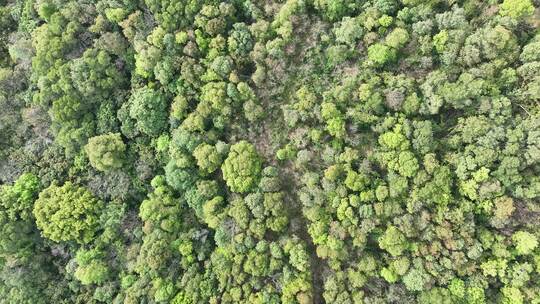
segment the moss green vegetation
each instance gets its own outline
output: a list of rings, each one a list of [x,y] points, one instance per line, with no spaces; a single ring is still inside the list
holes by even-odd
[[[169,304],[320,304],[440,304],[540,303],[540,4],[539,0],[220,0],[0,0],[0,304]]]

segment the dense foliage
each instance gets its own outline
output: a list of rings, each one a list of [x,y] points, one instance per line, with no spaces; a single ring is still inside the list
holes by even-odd
[[[0,0],[0,303],[34,304],[57,303],[173,304],[280,303],[420,303],[515,304],[540,302],[540,0],[292,0],[270,1],[248,0]]]
[[[70,182],[66,182],[61,188],[53,184],[39,193],[39,198],[35,201],[33,213],[35,217],[37,226],[42,232],[43,236],[54,241],[68,241],[75,240],[82,243],[87,243],[93,239],[98,222],[99,213],[103,203],[93,197],[89,191],[81,187],[75,186]]]

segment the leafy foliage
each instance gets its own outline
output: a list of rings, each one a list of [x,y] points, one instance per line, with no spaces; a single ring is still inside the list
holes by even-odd
[[[302,0],[270,1],[146,0],[142,1],[0,0],[0,240],[0,303],[171,303],[182,304],[223,303],[537,303],[540,296],[539,202],[540,194],[540,47],[538,1]]]
[[[33,212],[36,219],[36,225],[42,232],[45,237],[57,242],[64,241],[76,241],[80,243],[87,243],[92,240],[98,228],[98,219],[103,203],[97,199],[85,188],[74,184],[70,182],[66,182],[63,186],[52,185],[40,192],[39,197],[35,202]]]
[[[103,171],[108,171],[118,169],[122,167],[124,159],[124,155],[126,147],[118,133],[96,136],[89,139],[85,149],[91,165],[98,170]]]
[[[262,162],[254,146],[246,141],[241,141],[231,146],[229,153],[222,166],[223,177],[227,183],[227,185],[233,192],[243,193],[249,191],[257,184],[260,177]]]
[[[146,135],[155,136],[159,135],[167,125],[167,104],[165,98],[161,93],[149,88],[142,88],[134,91],[127,104],[129,107],[129,117],[134,120],[134,125],[136,129]],[[126,127],[128,126],[124,125],[122,126]]]

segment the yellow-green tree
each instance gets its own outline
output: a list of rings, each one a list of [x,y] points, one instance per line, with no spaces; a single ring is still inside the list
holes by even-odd
[[[258,182],[260,177],[262,161],[255,148],[252,144],[246,141],[241,141],[231,146],[230,151],[221,168],[223,172],[223,177],[231,191],[241,193],[249,192]]]
[[[98,222],[103,203],[92,195],[86,188],[76,185],[70,182],[66,182],[63,186],[53,184],[41,192],[34,205],[33,213],[36,219],[37,226],[42,232],[43,236],[57,242],[64,241],[75,241],[79,243],[87,243],[91,241],[95,235],[98,228]]]
[[[90,138],[85,148],[87,154],[91,165],[96,169],[100,171],[109,171],[121,168],[124,160],[125,145],[119,133],[110,133],[103,135],[97,136]]]

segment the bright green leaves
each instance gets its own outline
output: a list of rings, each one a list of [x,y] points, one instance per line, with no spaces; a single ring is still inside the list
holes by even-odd
[[[12,186],[3,185],[0,189],[0,211],[2,214],[2,219],[16,220],[18,219],[27,220],[31,218],[31,211],[33,206],[34,200],[37,196],[40,187],[40,183],[37,177],[33,174],[29,173],[25,173],[20,176]]]
[[[398,276],[391,270],[387,268],[383,268],[381,271],[381,277],[383,277],[386,281],[390,283],[394,283],[397,282],[398,278]]]
[[[262,161],[254,146],[246,141],[241,141],[231,146],[228,156],[225,160],[221,168],[223,173],[223,177],[231,191],[239,193],[244,193],[250,191],[258,182],[260,177]]]
[[[510,287],[509,286],[501,288],[501,292],[502,296],[501,300],[501,304],[522,304],[523,302],[523,296],[521,292],[518,288],[514,287]]]
[[[387,15],[383,15],[377,20],[379,25],[386,28],[387,27],[388,27],[392,24],[393,20],[393,17]]]
[[[87,154],[91,165],[97,170],[105,172],[121,168],[125,157],[124,153],[126,149],[125,145],[119,133],[111,133],[103,135],[97,136],[90,138],[85,148]]]
[[[386,230],[384,234],[379,238],[379,247],[387,251],[393,256],[398,256],[402,254],[407,248],[408,244],[407,240],[405,236],[397,227],[393,226],[389,226]]]
[[[37,244],[32,212],[34,201],[38,194],[41,186],[37,177],[30,173],[25,173],[19,177],[13,185],[2,185],[0,189],[0,225],[3,229],[0,229],[0,259],[17,257],[18,258],[26,258],[31,256],[35,244]]]
[[[410,37],[408,31],[402,28],[396,28],[386,36],[384,43],[377,42],[369,46],[367,52],[367,58],[376,66],[382,66],[386,64],[395,62],[398,58],[398,51],[408,42]]]
[[[409,40],[410,37],[408,31],[402,28],[396,28],[386,36],[385,40],[385,44],[390,47],[395,49],[398,50],[404,46]]]
[[[500,277],[504,277],[505,272],[507,268],[507,261],[503,259],[493,259],[485,262],[480,265],[480,269],[481,268],[484,275],[487,276],[495,277],[499,276]]]
[[[109,274],[109,266],[102,260],[105,258],[104,253],[94,248],[95,249],[86,250],[81,248],[77,253],[75,259],[78,265],[78,266],[75,272],[75,276],[83,285],[96,284],[101,284],[108,278]]]
[[[538,245],[538,241],[535,235],[525,231],[519,231],[512,235],[512,239],[514,242],[516,250],[517,255],[526,255],[532,253],[532,252]]]
[[[44,236],[56,242],[65,241],[75,241],[82,244],[90,242],[94,237],[99,227],[98,222],[103,205],[103,203],[94,197],[86,188],[75,185],[70,182],[66,182],[63,186],[51,185],[40,193],[38,198],[35,203],[33,213],[36,219],[36,223]]]
[[[368,185],[370,181],[368,176],[366,174],[362,173],[358,173],[354,171],[350,170],[347,173],[346,179],[345,180],[345,184],[350,190],[358,192],[364,190]]]
[[[445,30],[443,30],[437,34],[433,37],[433,43],[435,50],[439,53],[443,53],[445,49],[445,46],[449,38],[448,32]]]
[[[52,14],[56,12],[57,11],[57,7],[52,3],[47,1],[45,1],[39,5],[37,11],[40,17],[47,21],[49,21]]]
[[[399,153],[398,157],[398,161],[396,165],[398,167],[394,168],[403,176],[408,177],[413,177],[419,168],[418,162],[413,153],[409,151],[403,151]]]
[[[151,76],[154,71],[154,68],[157,66],[158,60],[162,55],[160,50],[156,47],[152,45],[146,44],[142,44],[146,47],[140,47],[136,55],[135,53],[135,68],[134,72],[142,76],[147,78]]]
[[[405,257],[399,257],[391,262],[389,266],[390,267],[386,267],[381,270],[381,276],[390,283],[394,283],[397,282],[398,278],[406,273],[410,266],[409,258]]]
[[[154,296],[154,300],[157,302],[165,302],[172,298],[174,296],[175,288],[173,283],[172,280],[158,278],[158,279],[153,281],[153,288],[155,291]]]
[[[529,16],[533,14],[535,9],[531,0],[504,0],[500,7],[500,14],[503,16],[507,16],[518,19],[522,17]]]
[[[411,146],[410,142],[403,133],[403,126],[398,123],[393,129],[380,135],[378,141],[381,146],[381,150],[378,155],[378,158],[381,163],[388,168],[397,172],[404,177],[413,177],[419,169],[419,164],[415,154],[410,151]]]
[[[217,147],[207,144],[201,144],[194,150],[193,155],[195,158],[199,167],[204,173],[208,174],[213,172],[220,167],[222,161],[222,157],[216,148]]]
[[[211,228],[216,229],[219,225],[222,219],[222,211],[224,204],[223,197],[217,196],[207,201],[203,205],[202,210],[204,222]]]
[[[396,127],[394,131],[383,133],[379,138],[379,142],[383,148],[391,150],[404,150],[409,148],[409,143],[406,138],[400,131],[402,127]]]
[[[393,48],[389,46],[380,43],[376,43],[368,47],[368,59],[372,61],[378,65],[383,65],[387,63],[395,61],[397,57],[397,51]]]
[[[324,102],[321,107],[321,113],[322,117],[326,122],[326,128],[329,133],[337,138],[342,138],[346,135],[345,124],[345,119],[334,103]]]

